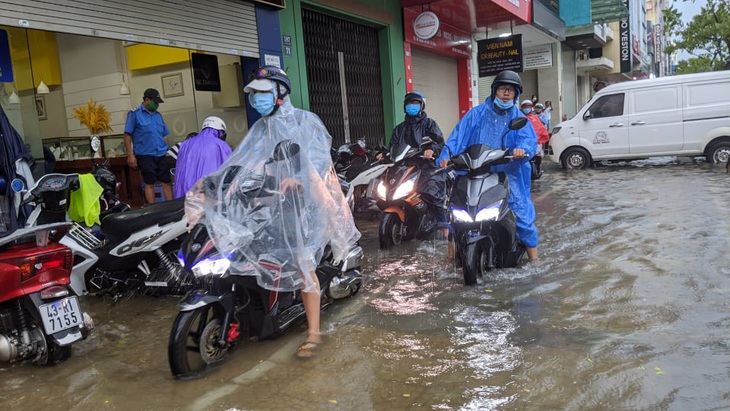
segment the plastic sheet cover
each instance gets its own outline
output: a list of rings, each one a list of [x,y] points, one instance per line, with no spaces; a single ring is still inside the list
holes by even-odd
[[[258,284],[270,290],[291,291],[298,289],[312,291],[316,289],[315,279],[308,273],[313,273],[327,246],[330,245],[335,261],[340,261],[360,237],[333,168],[330,155],[331,137],[320,119],[312,113],[294,108],[287,97],[277,112],[256,122],[242,142],[218,171],[201,180],[186,196],[186,214],[191,225],[198,221],[205,224],[219,252],[232,262],[229,270],[232,274],[257,276]]]

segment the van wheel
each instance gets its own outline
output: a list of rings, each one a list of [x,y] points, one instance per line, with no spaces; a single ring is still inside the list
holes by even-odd
[[[577,147],[571,147],[564,152],[562,156],[561,163],[563,169],[567,170],[582,169],[586,169],[591,163],[591,158],[589,153],[584,149]]]
[[[706,160],[710,163],[727,163],[730,158],[730,141],[719,141],[709,146],[706,151]]]

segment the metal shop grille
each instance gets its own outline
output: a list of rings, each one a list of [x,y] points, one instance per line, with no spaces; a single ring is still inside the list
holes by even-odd
[[[303,9],[302,14],[306,63],[311,111],[320,116],[333,138],[333,147],[338,147],[348,141],[353,143],[363,136],[371,147],[384,141],[384,118],[379,50],[377,29],[339,19],[309,10]]]

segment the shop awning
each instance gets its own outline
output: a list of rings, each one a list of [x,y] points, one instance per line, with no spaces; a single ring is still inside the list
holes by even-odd
[[[594,23],[606,23],[620,20],[629,16],[629,12],[622,0],[591,0],[591,18]]]

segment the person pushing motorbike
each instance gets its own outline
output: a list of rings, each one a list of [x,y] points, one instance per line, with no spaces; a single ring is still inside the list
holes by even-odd
[[[450,157],[463,153],[472,144],[482,144],[496,148],[502,146],[502,136],[513,118],[524,117],[516,103],[522,91],[522,83],[518,74],[506,69],[496,76],[491,86],[491,94],[484,103],[473,108],[457,123],[437,161],[442,168],[448,167]],[[531,178],[531,167],[528,160],[537,152],[537,137],[532,125],[528,123],[525,127],[510,133],[505,140],[506,147],[511,148],[514,161],[493,167],[494,172],[502,171],[506,173],[510,186],[508,204],[515,213],[517,220],[517,239],[525,245],[529,260],[538,259],[538,234],[535,224],[535,210],[530,196]]]
[[[256,276],[259,285],[265,289],[286,292],[301,290],[308,327],[307,339],[297,350],[297,357],[304,358],[315,355],[321,342],[320,327],[320,286],[315,270],[329,244],[335,261],[340,261],[360,237],[349,208],[342,193],[330,156],[331,137],[321,120],[313,113],[295,108],[290,101],[291,83],[285,71],[275,66],[262,66],[254,71],[244,89],[251,106],[263,116],[253,124],[245,138],[219,170],[199,182],[186,196],[186,210],[191,226],[203,215],[205,225],[212,238],[216,238],[216,247],[230,262],[230,273]],[[265,192],[273,195],[250,199],[250,192]]]
[[[443,134],[436,121],[428,117],[425,111],[426,99],[420,91],[413,91],[406,94],[404,100],[404,110],[406,114],[405,120],[395,127],[387,148],[397,147],[401,144],[406,143],[412,147],[422,149],[425,165],[436,165],[433,161],[440,154],[444,144]],[[446,177],[444,173],[438,171],[436,167],[429,171],[425,171],[427,175],[418,190],[424,200],[437,221],[443,223],[447,221],[445,210],[446,184]],[[375,157],[379,160],[383,157],[382,152]],[[428,143],[422,147],[423,142]]]

